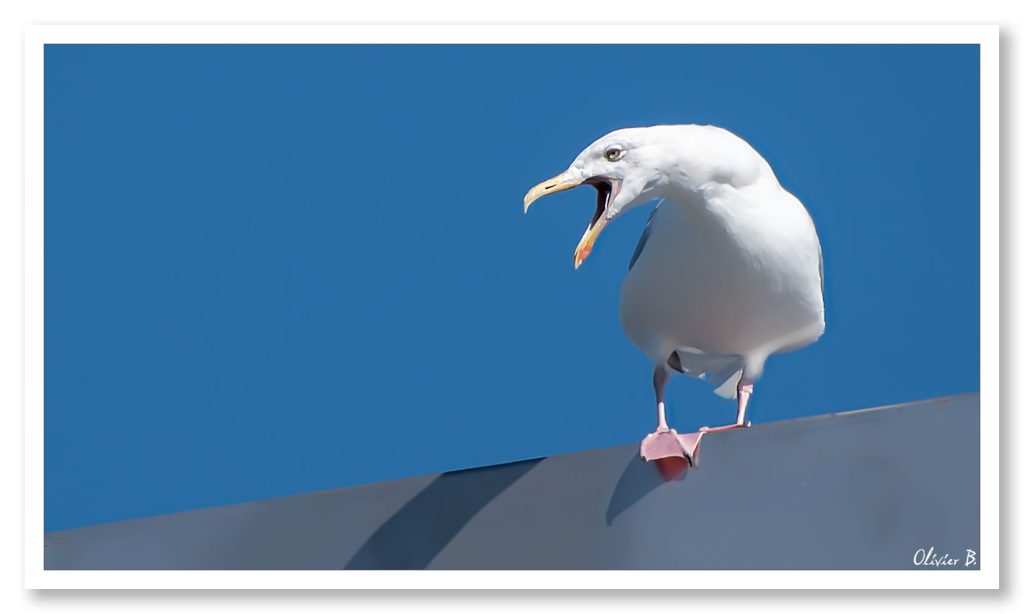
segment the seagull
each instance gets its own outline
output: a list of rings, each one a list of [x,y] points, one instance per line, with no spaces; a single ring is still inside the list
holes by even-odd
[[[620,296],[620,322],[626,334],[652,361],[658,428],[642,440],[639,452],[644,460],[683,462],[695,467],[698,446],[705,433],[747,426],[747,403],[770,355],[800,348],[816,341],[824,333],[823,266],[821,248],[813,220],[801,201],[781,186],[768,162],[747,142],[726,129],[709,125],[663,125],[616,130],[598,139],[579,154],[566,171],[531,188],[524,198],[524,213],[538,198],[586,184],[597,189],[597,207],[573,255],[576,269],[590,256],[599,235],[612,220],[634,207],[657,201],[631,258]],[[736,421],[720,427],[703,427],[695,434],[679,434],[666,423],[664,390],[671,374],[677,372],[707,380],[721,397],[736,399]]]

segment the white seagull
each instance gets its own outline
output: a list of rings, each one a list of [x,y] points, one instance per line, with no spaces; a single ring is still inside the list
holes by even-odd
[[[537,198],[588,183],[597,189],[597,209],[575,251],[575,267],[582,265],[606,225],[626,210],[658,199],[634,252],[620,295],[620,321],[627,335],[653,361],[658,427],[641,442],[641,456],[647,460],[686,460],[693,466],[699,441],[705,432],[745,426],[746,405],[769,355],[799,348],[817,340],[825,330],[821,249],[813,221],[801,202],[781,186],[767,161],[745,141],[723,128],[705,125],[666,125],[618,130],[605,135],[583,150],[566,171],[532,188],[524,197],[524,212]],[[671,371],[708,379],[720,396],[737,399],[736,421],[731,424],[681,436],[667,425],[663,392]]]

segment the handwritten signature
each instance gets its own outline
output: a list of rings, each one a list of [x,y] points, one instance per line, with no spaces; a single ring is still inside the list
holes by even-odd
[[[913,557],[913,562],[915,566],[942,568],[951,567],[977,567],[977,551],[967,548],[963,559],[954,556],[948,553],[944,553],[940,555],[936,555],[934,547],[930,547],[926,550],[923,548],[916,550]],[[961,566],[961,559],[963,562]]]

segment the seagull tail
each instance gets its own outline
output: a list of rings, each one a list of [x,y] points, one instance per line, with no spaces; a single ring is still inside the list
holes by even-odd
[[[709,354],[693,348],[680,348],[673,352],[669,357],[667,361],[668,366],[679,372],[708,381],[714,388],[715,393],[722,397],[730,399],[736,398],[736,387],[744,369],[744,361],[741,356],[734,354]]]
[[[740,369],[735,371],[721,379],[721,382],[715,387],[714,392],[721,397],[728,399],[735,399],[737,396],[737,386],[744,370]],[[721,372],[714,375],[715,380],[722,376]],[[715,385],[714,380],[711,385]]]

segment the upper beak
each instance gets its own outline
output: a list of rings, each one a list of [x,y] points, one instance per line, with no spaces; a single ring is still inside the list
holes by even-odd
[[[524,198],[524,213],[526,213],[532,203],[541,197],[573,188],[583,183],[579,178],[569,176],[569,172],[567,171],[552,178],[542,182],[531,188]]]

